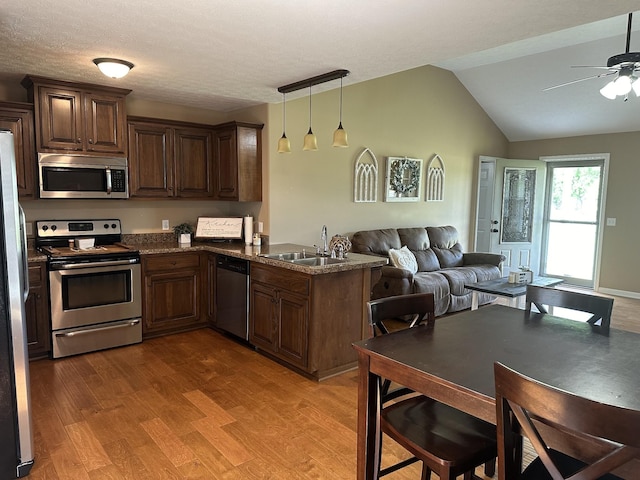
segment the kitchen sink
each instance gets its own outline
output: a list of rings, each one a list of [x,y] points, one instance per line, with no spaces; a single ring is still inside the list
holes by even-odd
[[[301,252],[290,252],[280,253],[266,254],[262,255],[263,257],[278,260],[286,261],[303,260],[315,259],[315,254],[303,251]]]
[[[322,266],[343,263],[347,261],[346,259],[342,259],[326,257],[313,257],[311,258],[302,258],[294,260],[291,260],[291,262],[298,265],[315,266]]]

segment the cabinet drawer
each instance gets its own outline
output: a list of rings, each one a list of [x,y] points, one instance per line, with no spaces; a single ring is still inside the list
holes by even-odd
[[[145,272],[162,271],[170,271],[180,269],[198,268],[200,265],[200,255],[196,252],[191,253],[170,254],[148,255],[143,256],[143,268]]]
[[[251,267],[251,281],[258,281],[270,285],[275,288],[285,290],[305,296],[309,294],[310,288],[310,281],[308,277],[303,274],[298,273],[282,268],[259,265],[252,262]]]
[[[46,270],[44,267],[44,264],[30,264],[28,267],[28,272],[29,284],[34,286],[42,284],[45,280]]]

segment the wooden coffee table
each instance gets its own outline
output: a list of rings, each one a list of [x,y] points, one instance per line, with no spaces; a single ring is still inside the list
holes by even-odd
[[[508,282],[508,277],[504,277],[499,279],[467,284],[463,285],[467,289],[472,290],[472,303],[471,310],[476,310],[478,307],[478,293],[480,292],[507,298],[509,306],[517,308],[523,304],[527,284],[523,283],[517,284]],[[548,277],[535,277],[533,281],[529,284],[537,286],[550,287],[560,284],[564,280]]]

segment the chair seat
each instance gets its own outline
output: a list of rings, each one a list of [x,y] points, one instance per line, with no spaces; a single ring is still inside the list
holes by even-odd
[[[559,470],[565,478],[585,467],[587,464],[556,450],[550,449],[549,454]],[[519,480],[552,480],[552,478],[538,456],[534,461],[529,464],[522,474]],[[598,478],[598,480],[622,480],[621,478],[612,474],[607,474]]]
[[[443,467],[450,470],[456,476],[496,457],[497,453],[496,431],[495,426],[427,397],[418,395],[385,407],[381,414],[381,430],[426,463],[436,474]]]

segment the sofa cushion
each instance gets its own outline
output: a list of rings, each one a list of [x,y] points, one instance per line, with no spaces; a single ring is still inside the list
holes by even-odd
[[[440,227],[426,227],[427,233],[430,240],[431,246],[439,262],[441,268],[445,268],[458,267],[463,265],[463,254],[462,247],[458,241],[458,233],[455,227],[451,226],[444,226]]]
[[[390,248],[400,249],[402,244],[396,228],[390,228],[356,232],[351,239],[353,252],[368,254],[373,254],[387,256]]]
[[[418,265],[416,261],[416,257],[414,255],[407,247],[408,246],[404,246],[400,249],[389,249],[389,255],[391,263],[396,267],[408,270],[412,273],[416,273],[418,270]]]
[[[450,306],[450,293],[448,280],[438,272],[420,272],[415,274],[413,280],[413,293],[434,293],[435,316],[442,315],[448,311]]]
[[[440,264],[436,255],[431,248],[430,240],[426,228],[400,228],[397,230],[402,244],[407,246],[414,254],[416,258],[418,266],[418,271],[423,272],[428,272],[440,270]]]

